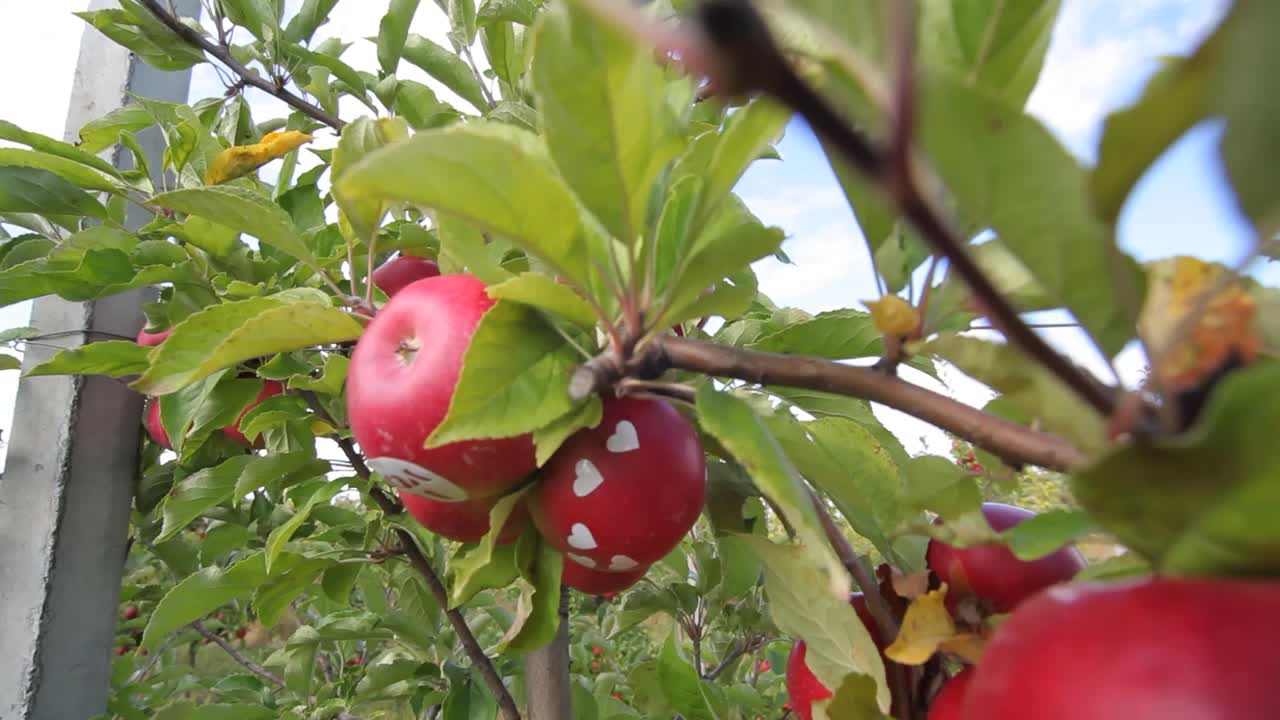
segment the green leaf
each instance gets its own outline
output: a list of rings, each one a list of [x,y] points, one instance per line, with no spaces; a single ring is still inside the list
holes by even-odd
[[[497,541],[507,521],[532,485],[504,496],[489,511],[489,530],[476,546],[449,564],[453,577],[449,597],[450,609],[464,605],[483,589],[506,587],[519,575],[515,560],[515,543],[499,545]]]
[[[408,35],[409,27],[419,4],[418,0],[390,0],[388,11],[380,21],[377,43],[377,57],[382,70],[388,74],[394,73],[397,67]]]
[[[83,189],[116,193],[123,193],[125,189],[123,183],[98,170],[59,156],[31,150],[3,147],[0,151],[0,166],[36,168],[52,172],[72,184]]]
[[[477,23],[482,26],[499,22],[512,22],[528,26],[533,25],[540,4],[534,0],[484,0],[477,13]]]
[[[676,642],[676,630],[673,629],[663,646],[658,659],[658,675],[664,693],[672,707],[687,720],[715,720],[719,718],[708,699],[704,686],[695,668],[680,655]]]
[[[309,518],[313,509],[320,505],[328,503],[336,494],[342,490],[347,481],[346,479],[331,480],[315,490],[301,507],[287,520],[272,530],[266,541],[264,553],[266,573],[271,574],[272,565],[293,535]]]
[[[1025,103],[1039,77],[1061,4],[1060,0],[1022,0],[1018,2],[1005,2],[1001,0],[981,0],[959,3],[926,3],[921,6],[919,46],[923,61],[965,75],[968,82],[999,95],[1011,104],[1020,107]]]
[[[849,578],[828,544],[808,489],[776,439],[746,401],[729,392],[717,392],[709,382],[699,385],[696,396],[696,410],[701,427],[721,443],[737,462],[744,467],[755,484],[785,516],[805,549],[808,561],[817,573],[821,567],[827,574],[826,582],[811,586],[811,591],[822,595],[827,588],[838,594],[848,592]]]
[[[769,426],[803,476],[830,497],[858,534],[872,542],[885,558],[894,560],[894,566],[900,566],[887,534],[898,526],[900,518],[897,490],[900,483],[899,470],[892,455],[866,427],[854,421],[837,417],[822,418],[812,422],[799,423],[789,414],[778,413],[770,418]]]
[[[320,475],[330,470],[327,462],[318,460],[311,453],[301,452],[261,456],[251,455],[233,457],[213,467],[202,469],[179,482],[165,499],[162,506],[163,527],[157,537],[158,542],[168,539],[185,528],[195,519],[211,508],[237,496],[242,496],[257,488],[273,484],[282,485],[294,481]]]
[[[982,497],[974,477],[952,462],[940,456],[927,455],[912,458],[902,467],[903,483],[900,495],[901,502],[909,510],[926,510],[934,512],[946,519],[957,518],[965,514],[977,511],[982,504]]]
[[[57,174],[40,168],[11,165],[0,165],[0,212],[37,213],[46,216],[56,215],[85,216],[106,219],[107,209],[92,196]]]
[[[275,573],[268,581],[255,589],[252,600],[252,605],[262,623],[268,626],[275,625],[293,600],[303,594],[327,568],[333,566],[335,560],[328,558],[300,558],[300,556],[282,554],[275,564]]]
[[[80,147],[39,134],[26,131],[8,121],[0,120],[0,139],[16,142],[46,154],[57,156],[97,170],[109,176],[120,178],[120,171],[110,163],[94,154],[98,150],[91,150],[82,143]],[[86,124],[85,129],[95,130],[102,126],[104,117]],[[107,116],[123,112],[124,107]],[[85,130],[83,128],[81,134],[83,139]]]
[[[602,22],[575,3],[567,3],[543,14],[533,37],[539,50],[534,56],[532,76],[546,142],[560,172],[586,207],[598,218],[611,235],[629,246],[641,239],[653,183],[661,169],[680,150],[673,116],[663,94],[664,72],[654,59],[652,48],[639,47],[630,36]]]
[[[1178,437],[1118,446],[1090,464],[1072,473],[1072,492],[1097,523],[1133,551],[1151,562],[1157,571],[1179,575],[1260,577],[1280,573],[1280,525],[1274,522],[1273,511],[1280,501],[1280,483],[1274,482],[1279,469],[1273,429],[1280,420],[1280,405],[1265,400],[1280,390],[1280,367],[1269,363],[1228,374],[1213,391],[1195,427]]]
[[[361,117],[344,127],[332,157],[331,177],[336,181],[342,179],[350,168],[374,151],[387,146],[397,144],[407,139],[409,135],[405,122],[396,118],[376,119]],[[334,193],[334,199],[361,241],[367,242],[373,237],[386,210],[386,204],[376,197],[350,197],[341,193]]]
[[[397,85],[394,106],[396,112],[400,115],[416,130],[430,129],[447,126],[459,117],[459,113],[449,105],[439,100],[433,90],[427,86],[411,80],[400,80]]]
[[[114,377],[122,377],[142,373],[148,366],[147,356],[150,349],[125,340],[112,340],[95,342],[76,348],[61,350],[48,360],[26,372],[24,376],[40,376],[73,374],[104,375]]]
[[[1226,120],[1226,129],[1220,142],[1220,154],[1240,207],[1253,222],[1261,239],[1270,238],[1280,226],[1280,185],[1277,181],[1275,159],[1280,156],[1280,140],[1270,119],[1280,112],[1280,94],[1271,81],[1280,71],[1280,48],[1272,41],[1270,29],[1280,22],[1280,6],[1270,2],[1234,3],[1227,21],[1231,24],[1226,42],[1225,56],[1216,74],[1217,104]]]
[[[469,47],[474,43],[477,30],[477,22],[475,0],[447,0],[447,14],[449,18],[451,29],[449,33],[449,38],[456,46]]]
[[[940,72],[923,74],[924,104],[933,109],[922,115],[922,138],[930,160],[938,169],[968,227],[991,227],[1006,246],[1038,280],[1048,294],[1072,312],[1108,355],[1115,355],[1134,335],[1138,302],[1125,302],[1127,294],[1141,299],[1142,275],[1136,263],[1116,247],[1110,231],[1093,213],[1086,172],[1041,123],[1004,102],[969,87]]]
[[[78,149],[88,154],[97,153],[117,144],[120,135],[138,131],[155,124],[155,120],[144,106],[131,103],[110,112],[85,124],[79,131],[80,142]],[[6,139],[18,140],[17,136]]]
[[[12,355],[4,354],[0,354],[0,370],[8,370],[21,369],[22,359]]]
[[[364,329],[349,314],[333,306],[327,295],[317,290],[299,290],[280,292],[271,296],[215,305],[193,314],[175,326],[172,335],[152,352],[150,368],[131,386],[149,395],[163,395],[173,392],[187,384],[248,359],[319,345],[354,340],[360,337]]]
[[[1221,24],[1190,56],[1168,59],[1161,70],[1147,82],[1142,97],[1129,106],[1107,115],[1099,148],[1097,165],[1090,178],[1090,188],[1094,205],[1103,220],[1114,226],[1133,188],[1148,169],[1175,141],[1211,113],[1217,75],[1226,51],[1227,34]]]
[[[203,53],[183,40],[135,3],[121,0],[122,8],[116,8],[72,13],[87,22],[108,38],[133,52],[148,65],[164,71],[177,71],[184,70],[204,61]]]
[[[281,21],[276,12],[277,3],[272,0],[221,0],[220,6],[226,17],[234,23],[248,30],[259,40],[266,40],[275,34]]]
[[[1006,401],[1023,411],[1034,420],[1039,421],[1044,429],[1072,441],[1078,448],[1087,453],[1100,449],[1106,444],[1102,419],[1071,390],[1047,370],[1019,351],[1006,345],[953,334],[939,336],[922,346],[925,352],[938,355],[972,377],[1002,393]]]
[[[560,553],[542,540],[540,534],[527,532],[516,543],[517,562],[521,576],[515,582],[520,591],[515,612],[516,619],[499,643],[497,649],[501,653],[520,654],[540,648],[552,641],[558,629],[561,592],[561,580],[564,560]]]
[[[452,269],[442,265],[442,270],[465,271],[475,276],[487,284],[492,285],[504,282],[512,278],[512,273],[504,268],[490,253],[483,233],[469,222],[450,215],[438,215],[435,219],[440,238],[440,259],[442,263],[452,263]]]
[[[139,646],[154,650],[168,634],[205,615],[236,598],[245,596],[267,580],[263,553],[257,551],[225,569],[220,567],[207,567],[185,578],[169,590],[155,606]]]
[[[596,427],[602,419],[603,405],[599,395],[592,395],[586,402],[557,419],[535,430],[533,435],[536,451],[536,462],[538,467],[542,467],[568,438],[581,429]]]
[[[739,535],[735,540],[747,545],[764,563],[769,612],[777,627],[784,635],[805,641],[807,666],[824,686],[840,688],[848,674],[866,675],[876,687],[875,697],[882,712],[890,708],[890,694],[886,679],[884,662],[871,636],[845,595],[819,591],[825,584],[819,572],[806,560],[803,549],[773,543],[764,538]]]
[[[235,703],[217,703],[197,704],[184,700],[168,704],[159,712],[154,715],[154,720],[273,720],[280,717],[275,709],[257,704]]]
[[[403,59],[420,68],[429,75],[442,83],[481,112],[487,111],[489,107],[477,78],[465,61],[447,49],[422,36],[410,32],[404,45],[402,55]]]
[[[585,252],[576,203],[557,176],[537,136],[508,125],[475,121],[438,130],[421,131],[408,141],[373,152],[348,171],[336,185],[337,192],[352,198],[368,196],[414,203],[435,209],[440,214],[457,216],[478,229],[503,236],[550,263],[566,275],[580,281],[587,277]]]
[[[282,53],[296,63],[303,66],[317,65],[328,69],[340,81],[348,86],[351,94],[367,106],[374,110],[366,97],[367,87],[362,76],[356,71],[336,56],[323,52],[314,52],[298,45],[285,45],[280,48]]]
[[[1052,553],[1094,530],[1093,520],[1087,513],[1068,510],[1050,510],[1036,515],[1003,532],[1001,537],[1008,542],[1009,549],[1019,558],[1025,560],[1035,560]]]
[[[557,282],[547,275],[527,271],[518,276],[489,287],[487,291],[490,297],[496,300],[504,300],[547,311],[558,317],[572,322],[585,328],[593,328],[597,321],[597,316],[592,306],[570,287]]]
[[[217,257],[227,257],[236,246],[240,232],[236,230],[203,217],[192,215],[181,223],[169,226],[166,230],[175,236]]]
[[[866,675],[851,672],[844,679],[831,698],[819,702],[826,706],[821,709],[822,716],[815,708],[814,718],[818,720],[892,720],[892,717],[882,712],[877,700],[877,687],[873,679]]]
[[[304,43],[310,41],[317,29],[328,21],[329,15],[339,0],[304,0],[303,4],[297,13],[291,18],[285,31],[285,39],[292,43]]]
[[[286,688],[304,697],[310,695],[317,665],[315,659],[320,643],[319,635],[314,628],[304,625],[298,628],[289,639],[284,649],[285,662],[284,679]]]
[[[461,372],[445,418],[427,439],[427,448],[464,440],[511,437],[530,432],[547,424],[569,411],[572,406],[568,391],[568,377],[579,358],[567,341],[552,329],[532,308],[502,299],[485,312],[464,354]]]
[[[150,200],[155,205],[204,218],[218,224],[255,237],[264,243],[282,251],[312,267],[317,267],[317,262],[298,233],[289,214],[265,196],[241,187],[229,185],[177,190],[155,196]]]

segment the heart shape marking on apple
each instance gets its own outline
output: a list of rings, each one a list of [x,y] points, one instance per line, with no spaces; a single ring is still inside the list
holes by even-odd
[[[570,534],[567,539],[569,546],[579,550],[591,550],[598,547],[597,543],[593,535],[587,526],[581,523],[576,523],[572,525]]]
[[[631,570],[638,567],[638,563],[631,558],[624,555],[613,555],[608,570],[616,572],[621,572]]]
[[[370,458],[367,463],[370,468],[379,473],[392,485],[414,494],[444,502],[459,502],[467,499],[467,494],[460,487],[437,473],[407,461],[390,457]]]
[[[619,454],[637,450],[640,446],[637,430],[632,422],[628,420],[622,420],[615,426],[615,431],[606,441],[606,447],[610,452]]]
[[[588,459],[583,459],[578,461],[575,466],[576,475],[573,485],[573,492],[578,497],[585,497],[598,488],[604,482],[604,478],[596,466]]]
[[[596,569],[596,563],[592,558],[571,553],[566,553],[566,557],[578,564],[588,568]]]

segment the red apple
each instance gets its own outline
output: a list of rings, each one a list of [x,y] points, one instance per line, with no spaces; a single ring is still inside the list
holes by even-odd
[[[371,321],[353,351],[346,387],[349,419],[355,438],[368,458],[368,466],[382,474],[388,483],[415,494],[449,503],[501,494],[536,470],[534,447],[530,433],[515,437],[457,442],[427,449],[422,445],[444,418],[457,383],[463,355],[483,314],[496,303],[487,294],[483,282],[471,275],[459,274],[420,279],[397,293]]]
[[[1221,720],[1274,720],[1280,707],[1280,688],[1270,681],[1280,676],[1280,622],[1280,582],[1273,580],[1234,580],[1199,578],[1146,578],[1108,583],[1079,583],[1049,588],[1021,604],[992,635],[966,693],[963,717],[969,720]]]
[[[965,595],[975,595],[990,604],[996,613],[1007,613],[1028,597],[1049,586],[1072,579],[1087,564],[1083,556],[1075,547],[1068,546],[1033,561],[1019,560],[1006,546],[986,545],[959,549],[933,539],[927,549],[927,564],[940,580],[948,584],[948,599],[953,600]],[[999,533],[1035,515],[1032,511],[1001,503],[983,503],[982,511],[989,525]]]
[[[170,336],[173,331],[172,327],[156,333],[147,332],[145,327],[139,331],[136,340],[137,344],[145,346],[156,346],[160,344]]]
[[[401,491],[399,495],[407,511],[422,525],[436,534],[460,542],[478,542],[489,532],[489,513],[500,498],[484,498],[460,502],[442,502]],[[528,525],[527,505],[521,500],[516,506],[508,518],[498,539],[499,544],[511,543],[518,538]]]
[[[162,423],[160,413],[160,398],[153,398],[149,401],[148,405],[145,423],[146,429],[153,441],[166,449],[172,450],[172,443]]]
[[[832,696],[832,692],[813,674],[805,663],[807,649],[803,640],[797,640],[794,644],[788,660],[785,676],[785,682],[790,700],[800,720],[811,720],[812,714],[811,703]],[[882,653],[889,643],[884,642],[862,592],[854,592],[850,594],[850,603],[870,635],[875,645]]]
[[[635,584],[647,573],[649,566],[645,565],[623,572],[608,572],[591,569],[576,562],[566,556],[563,563],[562,584],[589,595],[604,595],[617,593]]]
[[[664,400],[633,397],[605,398],[602,421],[594,428],[585,428],[572,435],[544,466],[540,482],[530,495],[530,512],[537,527],[550,544],[578,563],[602,571],[626,571],[656,562],[673,549],[694,524],[703,506],[706,482],[704,453],[693,426]]]
[[[125,608],[123,612],[123,617],[126,619],[136,619],[139,615],[139,610],[136,606],[130,605]]]
[[[967,667],[945,683],[929,707],[928,720],[961,720],[968,687],[976,673],[973,667]]]
[[[399,255],[379,266],[372,274],[373,284],[380,289],[390,298],[395,296],[400,290],[418,280],[426,278],[440,276],[440,271],[437,263],[429,259],[415,256]]]
[[[235,422],[223,428],[223,433],[232,440],[246,447],[252,445],[245,435],[238,429],[241,421],[247,413],[265,399],[269,397],[283,393],[285,389],[281,383],[273,380],[267,380],[253,402],[247,405],[238,416]],[[262,442],[260,437],[256,446],[262,446]]]

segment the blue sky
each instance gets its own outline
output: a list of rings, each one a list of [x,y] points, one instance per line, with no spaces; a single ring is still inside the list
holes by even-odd
[[[1028,106],[1083,163],[1091,165],[1104,113],[1132,101],[1162,55],[1185,53],[1216,23],[1228,5],[1227,0],[1064,0],[1044,71]],[[797,264],[789,267],[769,260],[757,264],[762,290],[779,303],[815,312],[840,307],[856,307],[875,292],[863,241],[827,164],[810,132],[798,121],[792,124],[779,148],[786,161],[758,163],[741,182],[737,191],[764,221],[782,226],[790,236],[784,247]],[[1141,260],[1184,253],[1234,263],[1244,254],[1250,231],[1233,206],[1216,159],[1216,128],[1208,126],[1189,134],[1152,169],[1131,198],[1119,225],[1119,243]],[[9,3],[0,8],[0,67],[38,69],[0,76],[0,116],[31,130],[61,137],[82,23],[68,13],[86,7],[86,0],[45,0],[39,3]],[[376,67],[373,45],[361,39],[375,35],[385,3],[366,0],[341,1],[316,37],[336,36],[355,42],[343,59],[357,67]],[[912,449],[946,450],[945,440],[936,432],[887,410],[882,413]],[[975,404],[985,402],[990,392],[955,372],[947,372],[945,387],[915,375],[915,379]],[[1102,370],[1083,340],[1072,330],[1046,331],[1050,340],[1088,366]],[[424,3],[413,24],[413,30],[443,42],[446,26],[432,3]],[[9,429],[17,373],[0,373],[0,431]],[[208,65],[194,73],[191,96],[196,99],[222,93],[222,84]],[[276,100],[254,92],[249,95],[257,119],[285,114]],[[0,310],[0,328],[26,324],[30,304]],[[1142,364],[1134,352],[1121,356],[1121,375],[1132,381]],[[429,79],[410,70],[404,74],[434,86],[444,100],[455,96]],[[343,103],[343,116],[358,117],[361,106]],[[1280,273],[1269,267],[1259,273],[1269,281],[1280,282]],[[317,145],[330,148],[332,140],[320,139]]]

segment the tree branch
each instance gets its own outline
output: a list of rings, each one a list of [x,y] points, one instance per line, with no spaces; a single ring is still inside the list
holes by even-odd
[[[274,96],[313,119],[339,131],[345,126],[345,122],[310,103],[281,86],[264,79],[234,58],[226,47],[214,43],[182,22],[173,14],[164,8],[158,0],[138,0],[142,5],[167,27],[189,44],[209,54],[238,75],[245,84],[255,87]]]
[[[354,446],[348,438],[337,436],[333,439],[350,463],[354,471],[362,478],[367,479],[371,477],[371,472],[360,453],[355,450]],[[397,499],[379,487],[371,487],[369,491],[370,495],[386,515],[397,515],[403,511],[403,504]],[[299,392],[313,412],[318,418],[332,427],[337,427],[336,421],[319,400],[314,391],[304,390]]]
[[[246,657],[222,637],[206,628],[201,620],[191,622],[191,627],[208,640],[219,646],[223,650],[236,662],[263,680],[278,687],[284,687],[285,683],[282,679]]]
[[[1011,465],[1033,465],[1064,472],[1084,459],[1076,448],[1058,436],[1023,427],[907,381],[867,368],[821,359],[749,350],[693,339],[666,335],[655,337],[624,364],[608,352],[577,368],[570,384],[572,393],[578,400],[612,385],[625,376],[653,376],[669,369],[680,369],[712,376],[734,378],[765,385],[812,389],[864,399],[890,407],[935,425],[993,453]]]
[[[487,655],[483,651],[458,608],[447,609],[446,614],[474,666],[480,673],[487,687],[497,702],[502,717],[508,720],[520,720],[520,714],[514,701]],[[397,528],[396,532],[403,551],[415,569],[421,574],[434,597],[442,608],[449,608],[448,595],[439,577],[432,568],[411,534],[402,528]]]
[[[705,50],[715,58],[707,65],[728,76],[717,84],[742,94],[757,92],[772,96],[805,118],[816,133],[828,141],[846,161],[876,182],[905,219],[912,223],[936,252],[949,259],[953,268],[966,282],[991,319],[1014,344],[1049,370],[1104,417],[1113,414],[1118,393],[1068,361],[1023,322],[1018,312],[985,275],[972,258],[962,235],[945,218],[944,212],[927,199],[910,167],[909,137],[904,135],[912,116],[910,104],[896,108],[894,145],[885,151],[850,125],[790,67],[758,12],[748,0],[706,0],[698,6],[696,17],[706,44]]]

